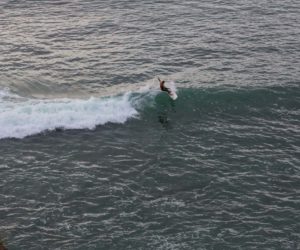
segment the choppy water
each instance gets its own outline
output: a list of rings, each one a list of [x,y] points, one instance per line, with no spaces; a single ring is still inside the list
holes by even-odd
[[[0,2],[0,235],[9,249],[300,249],[300,48],[300,2],[294,1],[97,1],[6,1]],[[178,98],[175,102],[159,91],[156,76],[175,82]]]

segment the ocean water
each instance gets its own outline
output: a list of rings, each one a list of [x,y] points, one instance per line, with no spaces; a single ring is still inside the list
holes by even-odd
[[[294,0],[278,1],[226,1],[222,0],[202,1],[91,0],[87,1],[33,0],[1,0],[0,6],[0,238],[8,249],[246,249],[300,249],[300,2]],[[177,88],[178,100],[172,101],[166,93],[159,91],[158,76]]]

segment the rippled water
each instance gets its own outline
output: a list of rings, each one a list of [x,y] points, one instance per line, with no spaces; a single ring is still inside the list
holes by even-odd
[[[300,4],[296,1],[98,1],[5,1],[0,2],[0,171],[0,240],[10,249],[300,249],[300,88],[299,83],[300,73]],[[156,75],[176,84],[178,99],[173,101],[164,93],[159,92]]]

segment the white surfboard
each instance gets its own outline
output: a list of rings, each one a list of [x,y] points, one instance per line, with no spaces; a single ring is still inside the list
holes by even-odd
[[[176,92],[171,91],[171,93],[169,95],[171,99],[176,100],[178,96],[177,96]]]

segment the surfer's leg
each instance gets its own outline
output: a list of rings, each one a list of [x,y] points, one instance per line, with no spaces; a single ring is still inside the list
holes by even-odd
[[[169,95],[171,91],[170,90],[170,89],[163,86],[162,91],[164,91],[168,93]]]

